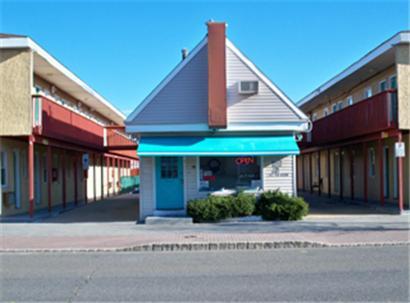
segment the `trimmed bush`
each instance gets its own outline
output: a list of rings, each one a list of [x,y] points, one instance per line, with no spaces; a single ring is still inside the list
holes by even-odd
[[[290,195],[276,191],[270,191],[262,194],[257,204],[257,210],[261,215],[264,220],[299,220],[308,214],[309,209],[308,205],[303,198],[290,196]]]
[[[255,195],[247,194],[246,194],[242,192],[232,199],[231,210],[231,217],[241,217],[248,216],[252,215],[255,209],[256,199]]]
[[[192,217],[195,223],[208,222],[216,222],[226,218],[247,216],[252,214],[254,210],[256,200],[254,196],[242,193],[241,193],[236,196],[228,196],[224,197],[210,196],[204,199],[193,200],[188,202],[187,211],[188,215]]]

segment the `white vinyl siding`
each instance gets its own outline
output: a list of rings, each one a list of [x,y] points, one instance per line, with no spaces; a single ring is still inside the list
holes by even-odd
[[[154,177],[153,169],[154,169],[155,158],[151,157],[141,157],[140,160],[140,194],[140,220],[144,220],[148,216],[153,214],[155,208],[154,183],[155,182]]]
[[[228,124],[237,123],[268,122],[285,121],[299,121],[300,119],[289,106],[264,83],[258,78],[256,74],[239,59],[236,54],[227,47],[226,49],[227,95],[227,101],[228,107],[227,112]],[[241,95],[238,91],[238,85],[240,81],[259,81],[259,89],[257,94],[249,95]]]
[[[281,157],[275,156],[271,156],[267,157],[263,157],[263,187],[264,191],[274,190],[278,190],[291,195],[295,194],[296,191],[293,178],[294,178],[294,168],[295,162],[292,156]]]
[[[204,46],[196,55],[155,97],[137,116],[135,119],[129,122],[130,125],[135,124],[137,125],[142,124],[146,125],[161,124],[181,124],[208,123],[208,69],[207,46]]]

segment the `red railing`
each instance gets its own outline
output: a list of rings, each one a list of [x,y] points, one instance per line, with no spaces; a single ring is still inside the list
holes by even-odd
[[[328,116],[313,122],[312,132],[304,136],[304,140],[301,143],[301,147],[309,147],[319,145],[324,145],[340,141],[351,139],[358,137],[391,129],[397,128],[397,94],[395,90],[390,90],[378,94],[352,105],[347,107]]]
[[[111,126],[105,127],[78,113],[41,95],[35,95],[33,98],[33,128],[34,134],[40,135],[46,137],[86,146],[103,150],[117,149],[124,150],[130,149],[130,152],[135,152],[137,144],[126,136],[121,127],[115,127]]]
[[[105,143],[107,147],[112,148],[119,148],[126,147],[135,148],[136,150],[137,144],[133,141],[124,133],[123,128],[117,127],[107,127],[106,130],[106,141]]]

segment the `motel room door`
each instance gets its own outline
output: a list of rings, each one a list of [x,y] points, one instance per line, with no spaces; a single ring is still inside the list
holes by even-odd
[[[156,210],[180,210],[184,209],[183,186],[183,161],[181,157],[157,157],[156,160]]]

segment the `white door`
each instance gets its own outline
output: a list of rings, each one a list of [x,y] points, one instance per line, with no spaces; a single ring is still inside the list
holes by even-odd
[[[15,202],[15,208],[20,208],[21,206],[21,185],[20,166],[20,157],[19,150],[14,150],[13,153],[13,162],[14,182]]]

